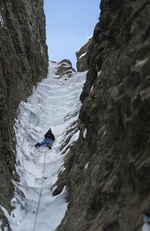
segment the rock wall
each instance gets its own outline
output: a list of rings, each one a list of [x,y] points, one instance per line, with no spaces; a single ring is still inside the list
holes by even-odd
[[[67,75],[71,77],[72,76],[72,72],[75,72],[75,70],[72,66],[72,65],[71,61],[67,59],[64,59],[60,61],[56,71],[56,75],[60,75],[61,78],[63,74],[64,75]]]
[[[88,62],[89,68],[86,81],[81,96],[82,106],[79,118],[80,137],[66,157],[65,162],[65,170],[60,175],[57,183],[58,187],[54,193],[59,193],[65,184],[67,185],[68,191],[67,199],[69,203],[67,212],[57,231],[117,231],[121,230],[128,231],[140,231],[142,226],[142,213],[150,213],[150,123],[149,125],[150,106],[150,4],[149,0],[101,0],[101,13],[99,21],[95,28],[92,41],[89,50]]]
[[[0,3],[0,76],[0,204],[10,211],[10,200],[13,195],[13,188],[11,178],[18,180],[15,171],[15,151],[13,126],[18,104],[22,100],[26,100],[32,91],[32,87],[39,81],[47,75],[48,60],[45,31],[45,17],[43,11],[43,0],[34,0],[30,1],[26,0],[21,0],[17,1],[13,0],[5,1],[7,0],[1,0]],[[3,217],[2,212],[0,212],[0,219]]]
[[[76,63],[77,71],[79,72],[81,72],[85,71],[89,69],[88,64],[88,50],[92,40],[92,37],[90,37],[81,47],[76,53],[77,61],[77,65]]]

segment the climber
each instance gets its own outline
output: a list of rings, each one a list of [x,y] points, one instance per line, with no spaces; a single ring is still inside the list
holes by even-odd
[[[35,144],[35,147],[39,147],[45,144],[50,148],[48,149],[52,149],[52,143],[54,142],[55,138],[54,134],[52,132],[51,127],[44,136],[45,137],[43,141],[40,143],[39,142]]]

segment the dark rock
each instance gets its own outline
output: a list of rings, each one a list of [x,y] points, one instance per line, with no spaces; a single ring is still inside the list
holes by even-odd
[[[64,59],[63,60],[59,62],[56,73],[56,75],[59,75],[61,77],[65,75],[72,77],[70,76],[72,76],[72,72],[75,72],[75,70],[72,66],[72,64],[70,60]]]
[[[43,11],[43,0],[35,1],[27,1],[21,0],[17,1],[13,0],[7,1],[2,0],[0,3],[0,32],[1,36],[0,43],[0,112],[0,172],[1,170],[0,179],[0,204],[10,212],[11,208],[10,205],[10,201],[13,196],[13,192],[12,179],[20,180],[15,172],[15,155],[14,132],[13,128],[17,107],[21,100],[26,100],[32,91],[32,87],[39,81],[47,76],[48,60],[45,31],[45,17]],[[4,218],[0,211],[0,219]]]
[[[73,146],[66,158],[65,165],[65,172],[60,176],[61,182],[67,185],[69,206],[65,216],[57,231],[95,231],[112,230],[110,231],[122,230],[126,231],[131,230],[139,231],[142,227],[142,212],[149,213],[150,203],[150,159],[149,155],[150,151],[150,129],[149,125],[150,115],[150,22],[150,2],[147,0],[139,0],[135,1],[123,0],[121,1],[101,0],[101,12],[100,19],[95,28],[92,41],[88,48],[88,69],[87,78],[81,96],[82,105],[79,117],[79,121],[80,135],[76,146]],[[87,133],[86,139],[83,138],[83,132],[86,127]]]
[[[77,65],[77,70],[78,72],[82,72],[88,70],[88,49],[91,43],[92,39],[92,36],[91,39],[90,37],[76,53],[77,61],[76,67]]]

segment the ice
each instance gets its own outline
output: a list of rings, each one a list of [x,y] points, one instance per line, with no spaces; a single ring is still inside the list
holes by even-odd
[[[16,149],[17,153],[16,160],[16,171],[20,177],[20,182],[13,181],[15,188],[14,198],[10,202],[14,209],[9,215],[7,210],[1,206],[2,209],[9,222],[12,231],[30,231],[34,230],[39,231],[53,231],[60,223],[67,209],[67,203],[65,199],[66,193],[66,188],[57,196],[52,195],[53,186],[58,178],[58,173],[64,170],[63,166],[65,154],[62,155],[62,151],[60,149],[67,135],[67,130],[73,127],[75,122],[78,118],[78,114],[81,106],[81,103],[79,99],[86,76],[86,72],[74,72],[72,78],[66,78],[66,76],[61,78],[55,74],[58,63],[50,62],[49,71],[47,78],[38,83],[37,87],[33,87],[33,94],[29,97],[27,102],[21,102],[17,111],[17,117],[14,128],[16,137]],[[34,147],[35,143],[43,140],[43,136],[50,127],[54,134],[56,139],[51,150],[43,146],[39,148]],[[70,145],[78,139],[79,131],[74,131],[68,145]],[[8,230],[6,226],[4,230]]]

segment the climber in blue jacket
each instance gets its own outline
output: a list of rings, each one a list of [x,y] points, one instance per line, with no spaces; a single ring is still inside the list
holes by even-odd
[[[52,132],[51,127],[44,136],[45,137],[43,141],[40,143],[39,142],[35,144],[35,147],[39,147],[46,144],[49,148],[50,149],[52,149],[52,143],[54,142],[55,138],[54,134]]]

